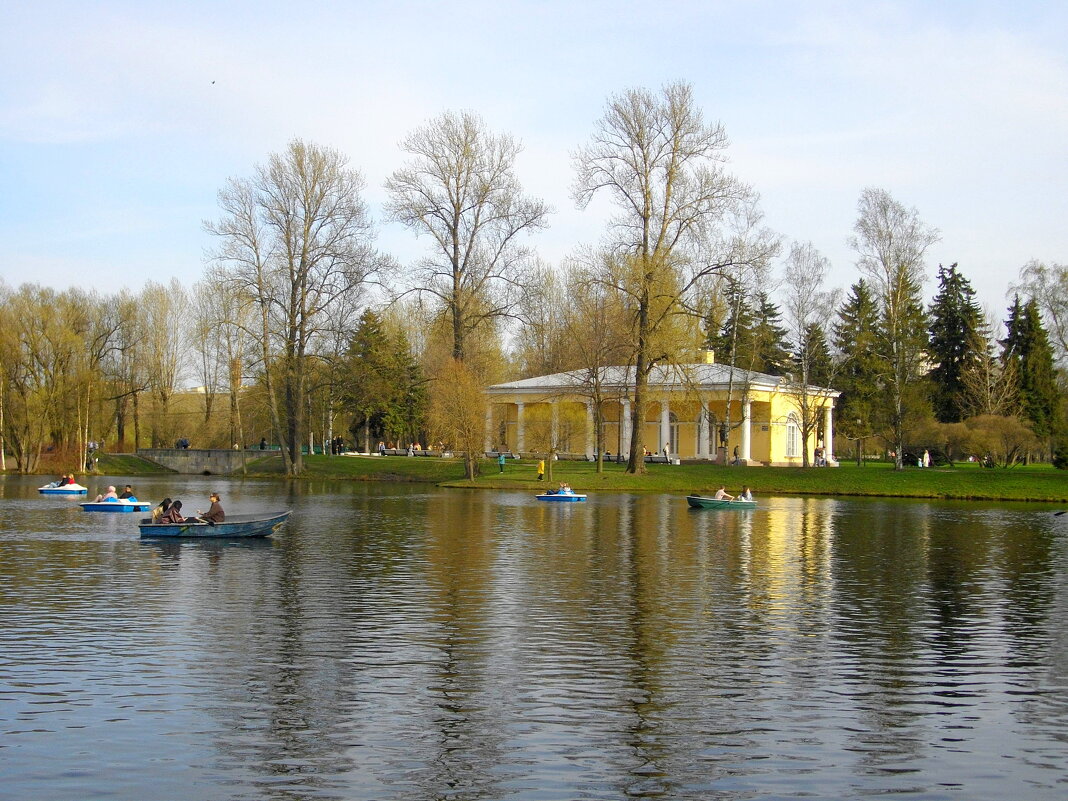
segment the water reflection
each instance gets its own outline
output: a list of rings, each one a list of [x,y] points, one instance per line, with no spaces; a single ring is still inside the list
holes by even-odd
[[[690,510],[678,497],[597,495],[583,505],[540,505],[524,494],[437,491],[419,487],[314,483],[289,485],[209,479],[237,511],[291,505],[295,513],[281,535],[258,542],[141,542],[131,520],[93,520],[75,507],[45,502],[10,478],[0,484],[0,615],[0,731],[21,757],[5,774],[10,798],[157,797],[228,799],[720,798],[851,797],[906,792],[929,798],[1051,798],[1061,782],[1060,755],[1068,729],[1068,651],[1064,632],[1066,549],[1060,519],[1030,507],[770,498],[754,511]],[[192,478],[185,495],[204,495],[210,486]],[[84,748],[85,728],[95,731],[92,750]]]

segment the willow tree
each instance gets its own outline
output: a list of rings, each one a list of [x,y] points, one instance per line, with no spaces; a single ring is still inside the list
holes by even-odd
[[[697,313],[696,295],[705,279],[733,265],[763,261],[774,251],[775,243],[759,226],[755,192],[723,169],[728,138],[721,124],[705,122],[689,84],[675,82],[657,94],[646,89],[631,89],[610,98],[589,142],[573,155],[577,178],[572,192],[579,208],[585,208],[598,195],[607,194],[618,210],[610,221],[605,246],[611,257],[599,280],[617,292],[631,316],[630,334],[634,373],[630,452],[627,473],[644,473],[644,426],[650,374],[657,364],[673,359],[673,342],[662,334],[673,326],[677,315]]]
[[[254,330],[259,346],[260,364],[270,405],[272,422],[288,475],[303,472],[302,446],[306,431],[310,367],[318,344],[339,321],[333,310],[356,308],[350,299],[382,264],[373,247],[373,224],[362,197],[363,179],[338,151],[298,140],[291,141],[283,152],[270,155],[250,179],[232,179],[218,197],[224,214],[219,222],[205,225],[222,242],[213,257],[221,270],[217,274],[256,309]]]
[[[521,241],[521,236],[544,227],[550,210],[543,201],[525,196],[513,169],[522,146],[509,135],[492,133],[478,115],[468,112],[446,112],[410,134],[401,145],[412,158],[386,181],[388,216],[432,242],[427,256],[413,266],[411,290],[435,296],[450,327],[453,359],[464,360],[467,355],[467,339],[475,329],[509,314],[518,299],[531,254]]]

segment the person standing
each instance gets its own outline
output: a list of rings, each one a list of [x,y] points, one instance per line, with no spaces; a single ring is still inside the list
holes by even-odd
[[[498,453],[498,459],[499,473],[504,473],[504,469],[506,457],[503,451]]]
[[[545,462],[543,459],[539,461],[537,467],[537,480],[541,482],[544,478],[545,468]]]

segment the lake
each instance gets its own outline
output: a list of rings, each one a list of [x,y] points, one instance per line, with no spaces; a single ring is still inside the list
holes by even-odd
[[[184,475],[133,479],[140,498],[182,497],[187,511],[207,508],[207,492],[219,490],[228,513],[292,508],[287,526],[266,541],[141,541],[134,514],[85,513],[74,499],[38,495],[43,478],[0,477],[0,796],[10,801],[150,798],[189,801],[341,799],[844,799],[891,795],[919,799],[1060,799],[1068,795],[1068,522],[1049,506],[762,497],[757,511],[690,510],[681,496],[596,494],[585,504],[540,504],[528,493],[446,490],[406,484],[258,481]],[[91,495],[125,477],[88,481]]]

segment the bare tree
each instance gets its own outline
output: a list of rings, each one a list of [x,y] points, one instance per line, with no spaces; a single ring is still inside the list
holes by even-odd
[[[657,338],[677,314],[696,313],[696,305],[687,301],[705,278],[731,265],[762,260],[775,250],[773,240],[761,232],[754,237],[760,220],[753,190],[726,173],[722,166],[728,141],[722,125],[706,123],[687,83],[667,85],[659,95],[645,89],[633,89],[610,98],[589,143],[573,155],[577,176],[573,193],[579,208],[585,208],[599,193],[607,193],[619,210],[610,223],[607,248],[614,256],[601,279],[619,293],[632,316],[631,342],[635,371],[631,448],[627,472],[645,472],[643,433],[649,375],[658,363],[671,359],[666,340]]]
[[[814,352],[816,343],[813,335],[817,328],[825,334],[824,326],[836,304],[836,294],[822,289],[831,264],[811,243],[793,242],[785,263],[784,311],[794,354],[795,372],[788,383],[789,395],[800,416],[803,467],[809,466],[809,450],[807,445],[819,422],[819,413],[829,401],[831,390],[826,386],[813,386],[814,373],[818,372],[817,360],[822,354]],[[833,442],[825,442],[827,455],[833,453]],[[817,379],[826,384],[828,376],[820,375]]]
[[[384,263],[372,247],[373,225],[362,198],[363,180],[338,151],[294,139],[281,154],[272,154],[251,180],[234,179],[219,195],[224,217],[217,223],[207,223],[207,230],[222,240],[214,257],[229,282],[258,308],[257,335],[273,420],[287,473],[298,474],[303,470],[302,446],[307,427],[309,360],[314,358],[317,341],[327,334],[332,319],[328,312],[354,293],[359,293],[370,276]]]
[[[530,254],[520,243],[519,236],[544,227],[550,210],[542,201],[524,196],[513,167],[522,147],[512,136],[491,134],[480,117],[472,112],[446,112],[410,134],[401,146],[413,158],[385,182],[390,199],[386,206],[389,217],[421,235],[428,234],[432,241],[431,253],[414,267],[413,289],[436,296],[451,327],[453,359],[465,359],[468,335],[480,325],[510,313],[523,283],[523,276]]]
[[[883,189],[867,188],[862,192],[851,244],[858,255],[857,266],[869,279],[880,300],[882,316],[881,337],[887,368],[888,406],[891,440],[896,456],[896,468],[901,470],[908,397],[920,375],[927,339],[926,326],[920,293],[925,276],[925,255],[928,248],[940,239],[937,229],[924,225],[915,209],[907,209]]]

